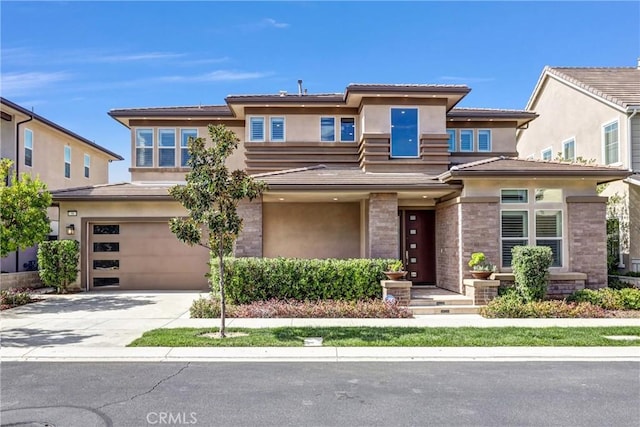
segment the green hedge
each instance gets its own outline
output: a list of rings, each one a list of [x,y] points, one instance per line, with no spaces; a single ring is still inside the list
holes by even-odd
[[[515,288],[517,292],[525,302],[537,301],[541,301],[546,294],[549,280],[549,268],[553,261],[552,251],[549,247],[541,246],[517,246],[512,248],[512,265],[515,283]]]
[[[640,289],[632,288],[615,289],[609,288],[604,288],[596,290],[586,289],[577,291],[568,298],[567,301],[582,302],[588,302],[594,305],[610,310],[640,310]]]
[[[58,293],[66,293],[68,286],[76,281],[78,274],[78,266],[80,250],[79,242],[75,240],[57,240],[55,241],[47,241],[40,243],[37,256],[38,260],[40,278],[45,285],[55,287]]]
[[[352,259],[346,260],[330,259],[257,258],[224,258],[225,274],[225,293],[227,301],[231,304],[241,304],[272,299],[319,300],[341,300],[352,301],[382,297],[382,291],[379,281],[385,278],[383,271],[395,260],[381,259]],[[211,258],[211,279],[213,292],[218,292],[219,270],[218,258]]]

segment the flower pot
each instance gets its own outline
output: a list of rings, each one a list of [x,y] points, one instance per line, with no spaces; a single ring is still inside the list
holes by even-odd
[[[494,271],[471,271],[470,273],[474,279],[480,279],[485,280],[489,278],[493,272]]]
[[[406,275],[407,275],[407,271],[387,271],[383,273],[387,276],[388,280],[403,280]]]

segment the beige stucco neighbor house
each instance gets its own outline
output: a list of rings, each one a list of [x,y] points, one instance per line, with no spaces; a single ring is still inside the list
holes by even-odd
[[[170,232],[166,220],[185,211],[167,195],[167,188],[185,178],[188,137],[207,137],[206,125],[222,123],[234,130],[240,139],[239,149],[229,161],[229,167],[243,168],[270,186],[261,199],[239,205],[245,225],[235,247],[236,256],[326,258],[400,258],[406,265],[409,279],[416,284],[433,284],[462,294],[468,259],[473,251],[482,251],[504,271],[510,271],[511,247],[523,244],[548,245],[554,250],[554,271],[587,273],[587,286],[600,287],[606,282],[605,199],[596,194],[596,184],[627,178],[628,172],[612,167],[575,165],[516,158],[516,131],[536,118],[534,112],[454,107],[471,89],[462,85],[403,84],[397,85],[350,84],[342,94],[291,94],[227,96],[225,105],[123,109],[112,110],[108,114],[131,130],[132,182],[54,191],[54,198],[62,212],[77,211],[77,216],[61,216],[62,226],[73,224],[82,249],[80,286],[85,289],[206,289],[207,252],[202,248],[184,246]]]
[[[637,67],[607,67],[595,68],[573,67],[545,67],[525,109],[535,112],[540,116],[525,129],[519,130],[517,137],[517,149],[521,157],[540,159],[550,159],[558,157],[571,161],[582,159],[588,161],[594,160],[597,164],[614,166],[633,171],[635,175],[625,181],[613,182],[603,191],[602,196],[621,196],[623,209],[619,209],[623,215],[621,223],[620,268],[640,271],[640,200],[639,196],[640,170],[640,60]]]
[[[0,157],[11,159],[14,165],[13,169],[19,174],[27,173],[33,176],[38,176],[52,190],[108,183],[108,164],[115,160],[124,160],[121,156],[5,98],[0,98],[1,113],[0,130]],[[36,258],[35,248],[30,248],[0,260],[2,272],[25,271]],[[51,238],[58,237],[58,209],[52,208],[49,213],[52,229]]]

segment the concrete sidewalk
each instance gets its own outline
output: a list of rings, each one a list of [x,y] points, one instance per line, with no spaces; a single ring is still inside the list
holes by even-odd
[[[565,347],[413,348],[370,347],[366,348],[309,347],[305,348],[126,348],[125,346],[148,330],[158,328],[199,327],[219,327],[219,319],[189,319],[189,308],[192,301],[203,294],[196,292],[95,292],[70,295],[47,295],[43,301],[4,311],[0,314],[1,322],[0,361],[25,360],[92,361],[141,360],[151,361],[188,360],[211,361],[272,361],[455,360],[527,360],[530,356],[538,360],[588,360],[640,360],[640,347],[569,348]],[[640,327],[640,318],[574,319],[485,319],[478,315],[426,315],[408,319],[228,319],[226,326],[252,328],[287,326],[389,326],[412,327],[493,327],[516,326],[524,327],[631,326]]]

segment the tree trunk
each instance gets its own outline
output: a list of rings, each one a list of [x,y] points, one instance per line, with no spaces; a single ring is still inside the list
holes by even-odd
[[[225,337],[225,325],[226,309],[225,304],[224,281],[224,266],[223,262],[224,254],[224,239],[222,235],[219,240],[218,250],[219,266],[219,278],[220,296],[221,312],[220,337],[223,338]]]

